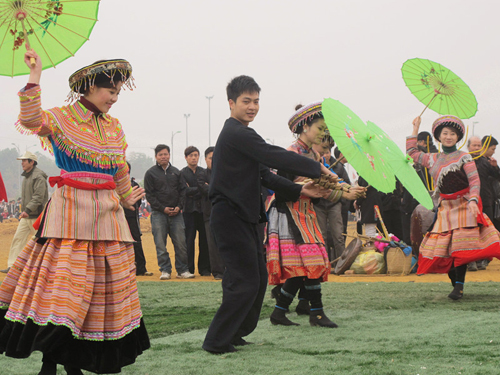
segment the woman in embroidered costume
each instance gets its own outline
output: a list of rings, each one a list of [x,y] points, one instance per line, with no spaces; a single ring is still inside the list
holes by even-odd
[[[455,300],[462,298],[467,267],[467,263],[485,258],[500,257],[500,238],[498,233],[488,217],[482,213],[482,203],[479,195],[480,189],[480,181],[474,161],[468,153],[457,150],[456,143],[463,138],[465,131],[465,126],[459,118],[447,115],[438,118],[433,124],[432,131],[436,140],[442,143],[443,153],[425,153],[418,150],[417,143],[417,136],[421,121],[419,116],[413,122],[413,135],[407,138],[407,151],[414,161],[429,169],[431,175],[435,182],[435,194],[439,194],[439,200],[436,218],[431,230],[427,233],[420,247],[418,274],[433,273],[448,273],[449,277],[454,288],[448,297]]]
[[[285,312],[300,288],[298,309],[307,311],[309,300],[310,306],[310,325],[334,328],[338,326],[324,314],[321,293],[321,282],[327,281],[330,273],[330,264],[311,198],[301,196],[297,202],[286,201],[286,198],[277,194],[268,212],[269,219],[268,226],[267,263],[270,285],[279,285],[285,282],[277,296],[276,306],[270,318],[272,323],[276,325],[298,325],[286,317]],[[319,143],[323,140],[327,128],[321,112],[321,101],[304,107],[298,106],[295,113],[289,121],[290,130],[298,136],[298,140],[287,149],[306,157],[320,161],[320,155],[312,149],[312,145]],[[342,197],[353,199],[365,190],[361,188],[351,188],[349,192],[324,189],[323,194],[325,198],[335,202]],[[305,177],[283,175],[293,181],[298,182],[303,181]]]
[[[27,358],[34,350],[43,352],[43,365],[39,374],[56,374],[56,363],[62,364],[68,374],[82,374],[81,369],[99,373],[119,373],[123,366],[134,363],[137,356],[151,345],[143,323],[136,285],[133,242],[120,202],[128,208],[144,195],[143,189],[131,189],[125,157],[126,143],[120,122],[106,113],[115,102],[123,85],[130,86],[132,68],[126,60],[100,61],[79,70],[69,78],[72,96],[80,99],[71,105],[45,111],[41,109],[40,89],[41,63],[39,56],[33,51],[25,53],[25,60],[31,71],[28,85],[19,92],[21,107],[18,128],[25,133],[36,134],[55,156],[57,166],[61,169],[61,176],[50,179],[51,185],[58,185],[42,215],[36,237],[27,244],[0,287],[0,352],[12,357]],[[30,57],[36,58],[36,66],[31,66]]]

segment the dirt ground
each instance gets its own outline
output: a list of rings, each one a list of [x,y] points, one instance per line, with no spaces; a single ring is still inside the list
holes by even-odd
[[[149,219],[141,219],[141,226],[143,233],[143,246],[147,264],[147,269],[155,274],[149,277],[143,276],[137,278],[138,281],[174,282],[179,281],[185,282],[208,281],[218,282],[211,277],[196,275],[195,279],[185,280],[180,280],[175,278],[176,274],[174,269],[172,279],[168,281],[159,281],[160,272],[158,268],[154,243]],[[439,281],[448,282],[448,275],[436,274],[419,276],[413,274],[405,276],[369,275],[341,276],[330,275],[329,282],[441,282]],[[16,230],[18,221],[15,219],[11,219],[0,223],[0,269],[7,268],[7,260],[11,242]],[[494,259],[489,265],[486,271],[468,272],[466,280],[469,282],[474,281],[500,281],[500,260]],[[172,264],[174,264],[174,253],[172,244],[169,239],[167,248],[171,258]],[[0,273],[0,282],[5,278],[5,273]]]

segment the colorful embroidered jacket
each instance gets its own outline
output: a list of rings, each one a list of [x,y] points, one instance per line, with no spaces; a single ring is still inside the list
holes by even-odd
[[[17,125],[18,130],[26,134],[36,134],[40,139],[43,147],[54,154],[57,166],[63,170],[61,177],[75,179],[83,183],[100,184],[113,180],[117,187],[113,190],[102,189],[96,190],[88,190],[64,186],[57,188],[46,207],[44,217],[38,233],[39,237],[99,241],[118,241],[129,242],[133,241],[120,202],[120,197],[125,198],[131,194],[132,190],[125,158],[125,153],[127,146],[122,128],[118,120],[106,114],[95,115],[80,102],[58,108],[47,110],[41,110],[40,86],[20,90],[21,111]]]
[[[448,154],[442,153],[426,153],[422,152],[418,149],[416,136],[407,137],[406,145],[407,153],[413,158],[414,162],[428,168],[431,175],[435,182],[436,193],[451,194],[455,193],[469,187],[470,191],[467,195],[469,199],[474,198],[479,200],[480,186],[480,182],[475,163],[469,153],[458,150]]]
[[[19,131],[26,134],[34,134],[39,136],[44,149],[48,149],[55,157],[57,166],[68,172],[92,172],[108,174],[112,175],[116,185],[116,192],[124,199],[131,194],[132,190],[128,174],[128,167],[125,160],[125,153],[127,146],[121,125],[118,120],[105,113],[97,117],[79,102],[66,106],[43,111],[41,107],[41,89],[39,85],[27,90],[23,89],[18,93],[21,103],[21,109],[19,120],[16,125]]]

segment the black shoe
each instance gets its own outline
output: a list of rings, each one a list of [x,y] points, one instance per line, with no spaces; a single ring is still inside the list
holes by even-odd
[[[84,375],[82,371],[80,369],[72,367],[65,365],[64,368],[67,374],[68,375]]]
[[[201,274],[199,275],[204,276],[211,276],[211,272],[208,271],[204,271],[199,273]]]
[[[10,269],[10,267],[9,267],[6,269],[0,270],[0,272],[4,273],[8,273]]]
[[[44,355],[44,357],[42,360],[42,366],[40,371],[37,375],[56,375],[57,368],[57,364],[51,360],[47,359]]]
[[[151,272],[146,271],[142,273],[137,273],[136,276],[151,276],[155,275]]]
[[[458,300],[462,298],[463,298],[463,286],[465,286],[461,283],[456,283],[453,290],[448,296],[450,299],[454,300]]]
[[[214,274],[214,279],[217,280],[221,280],[223,279],[223,275],[217,274],[215,276]]]
[[[297,305],[295,310],[298,315],[310,315],[310,308],[309,301],[304,299],[303,300],[299,300],[298,305]]]
[[[296,326],[300,325],[291,321],[285,316],[286,311],[277,307],[276,306],[273,312],[270,317],[270,320],[273,325]]]
[[[210,353],[216,355],[221,355],[227,353],[237,352],[238,351],[234,346],[230,344],[227,350],[218,351],[214,350],[209,350],[204,348],[204,350],[205,350]]]
[[[253,342],[249,342],[240,337],[241,338],[236,338],[231,341],[231,344],[234,346],[244,346],[253,344]]]
[[[310,317],[309,321],[311,326],[317,326],[331,328],[336,328],[339,326],[338,325],[331,321],[325,314],[323,310],[319,310],[317,311],[311,311]]]

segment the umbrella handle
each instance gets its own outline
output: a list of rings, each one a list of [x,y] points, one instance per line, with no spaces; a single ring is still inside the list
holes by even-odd
[[[26,31],[24,21],[24,17],[22,14],[18,14],[17,17],[20,21],[22,25],[24,35],[25,39],[25,42],[27,50],[31,50],[30,44],[29,42],[28,35]],[[36,66],[36,62],[35,58],[31,57],[30,59],[30,63],[32,68]]]
[[[432,102],[435,99],[438,94],[439,93],[435,93],[435,94],[431,99],[427,105],[424,109],[419,116],[420,118],[422,115]]]

